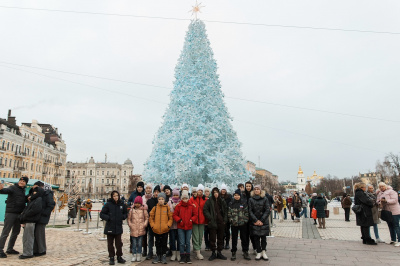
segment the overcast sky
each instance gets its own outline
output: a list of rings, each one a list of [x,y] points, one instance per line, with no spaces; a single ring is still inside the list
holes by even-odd
[[[296,180],[298,166],[302,166],[305,175],[310,177],[315,169],[318,174],[345,177],[375,169],[375,162],[390,152],[399,152],[400,137],[399,98],[400,28],[400,1],[330,1],[202,0],[204,7],[198,18],[205,20],[208,35],[219,69],[220,79],[227,107],[234,119],[233,125],[243,146],[242,151],[245,158],[261,166],[278,175],[280,180]],[[190,19],[193,0],[120,0],[106,1],[98,0],[32,1],[0,0],[0,117],[6,118],[8,109],[12,108],[18,124],[36,119],[41,123],[50,123],[58,127],[66,143],[69,161],[82,162],[93,156],[96,161],[103,161],[106,152],[110,161],[122,163],[127,157],[133,161],[135,173],[142,173],[144,163],[151,153],[153,138],[160,125],[169,100],[169,92],[174,79],[174,69],[183,46],[184,38],[190,21],[124,16],[115,16],[3,8],[7,6],[155,17]],[[315,30],[289,27],[276,27],[210,22],[221,21],[389,32],[398,34],[365,33],[349,31]],[[31,67],[51,69],[131,82],[120,82],[43,70]],[[350,116],[286,107],[282,105],[356,115]],[[160,87],[145,86],[136,83],[155,85]],[[391,121],[356,117],[372,117]],[[28,66],[11,65],[3,62]],[[252,100],[242,101],[233,98]]]

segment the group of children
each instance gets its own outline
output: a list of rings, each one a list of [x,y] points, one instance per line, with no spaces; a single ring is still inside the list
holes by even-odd
[[[143,182],[138,182],[137,187],[129,199],[128,206],[121,202],[119,191],[113,191],[110,198],[101,211],[100,217],[107,222],[104,231],[107,236],[110,265],[116,264],[114,258],[116,254],[118,263],[126,263],[122,256],[122,220],[127,219],[130,231],[132,258],[131,262],[142,261],[142,246],[144,246],[143,255],[148,259],[153,259],[152,263],[167,263],[167,252],[171,252],[171,261],[177,260],[181,263],[192,263],[190,256],[191,248],[191,241],[197,259],[202,260],[201,248],[204,236],[207,250],[211,250],[211,255],[208,260],[220,259],[224,260],[228,259],[222,253],[223,248],[229,249],[229,238],[227,232],[232,233],[232,255],[231,260],[236,260],[238,237],[239,233],[241,242],[244,259],[251,260],[249,253],[250,239],[256,254],[255,260],[269,260],[266,251],[266,237],[269,232],[268,216],[270,215],[271,205],[260,185],[253,186],[251,182],[244,184],[239,184],[232,196],[227,193],[226,185],[221,186],[221,190],[215,187],[211,191],[200,184],[189,194],[189,187],[184,183],[180,189],[176,188],[172,190],[168,185],[161,187],[157,185],[153,188],[150,183],[145,186]],[[156,256],[152,255],[155,238]],[[115,255],[114,243],[117,250]]]

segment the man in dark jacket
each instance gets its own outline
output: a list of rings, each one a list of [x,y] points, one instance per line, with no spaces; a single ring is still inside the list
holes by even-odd
[[[137,196],[143,196],[144,194],[144,182],[140,181],[137,183],[136,190],[132,192],[128,200],[128,208],[130,208],[132,204],[133,206],[134,201]]]
[[[0,238],[0,258],[6,258],[7,256],[4,252],[4,247],[7,239],[12,228],[12,233],[8,243],[7,254],[19,254],[19,252],[13,249],[17,238],[20,232],[21,226],[19,218],[20,215],[24,209],[27,201],[27,197],[25,195],[25,188],[29,180],[29,177],[21,177],[18,183],[11,186],[7,188],[4,188],[4,184],[0,184],[0,194],[8,194],[8,197],[6,201],[6,211],[5,215],[4,226]]]
[[[48,223],[50,219],[51,213],[55,206],[55,202],[53,197],[53,193],[50,188],[44,188],[44,183],[38,180],[33,187],[37,186],[43,189],[42,200],[42,210],[40,220],[36,224],[35,229],[34,254],[36,256],[40,256],[45,255],[47,250],[46,245],[45,228]]]
[[[227,207],[225,201],[221,199],[219,189],[216,187],[211,190],[211,197],[206,202],[204,206],[203,211],[205,217],[208,221],[209,236],[210,242],[210,247],[212,251],[212,255],[210,256],[209,261],[211,261],[217,258],[220,259],[225,260],[227,259],[221,252],[224,246],[224,227],[227,222]],[[217,249],[217,254],[215,252]]]

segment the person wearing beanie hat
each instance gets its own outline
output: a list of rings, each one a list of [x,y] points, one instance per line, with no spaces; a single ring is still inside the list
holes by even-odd
[[[147,206],[147,210],[150,215],[151,210],[158,204],[158,194],[161,193],[161,190],[159,185],[156,185],[153,190],[152,198],[146,200],[145,203]],[[148,240],[148,251],[147,253],[146,260],[149,260],[153,258],[153,254],[154,254],[153,250],[154,244],[154,233],[152,230],[152,229],[149,224],[147,228]]]
[[[130,231],[130,235],[132,242],[132,262],[139,261],[137,262],[141,262],[143,237],[147,236],[146,235],[146,229],[148,225],[149,216],[147,210],[143,205],[143,198],[139,196],[135,198],[134,203],[129,212],[127,220]]]
[[[18,254],[18,252],[14,250],[14,245],[19,234],[21,229],[21,225],[19,217],[26,205],[27,199],[25,195],[25,191],[29,178],[24,176],[20,178],[19,182],[4,189],[4,184],[0,182],[0,194],[6,194],[8,195],[5,213],[5,216],[3,228],[0,239],[0,258],[6,258],[7,256],[4,252],[4,247],[11,230],[13,230],[9,239],[7,251],[8,254]]]
[[[251,193],[251,197],[249,201],[249,216],[251,224],[250,234],[251,234],[254,242],[257,254],[255,259],[259,261],[262,257],[264,260],[268,260],[268,257],[266,253],[267,240],[266,236],[269,234],[269,229],[268,218],[270,214],[270,205],[268,199],[265,195],[265,191],[261,190],[261,185],[255,185],[254,189]]]
[[[169,237],[169,247],[171,251],[171,261],[175,261],[175,258],[178,262],[181,259],[180,254],[180,252],[178,251],[180,243],[179,241],[178,230],[176,221],[173,221],[172,227],[170,228]],[[172,197],[169,198],[168,205],[172,213],[174,213],[175,208],[179,203],[181,201],[180,197],[180,193],[178,188],[174,188],[172,192]]]
[[[197,195],[197,188],[196,187],[192,187],[192,191],[191,189],[192,193],[191,192],[192,196],[192,197],[196,197]]]
[[[144,194],[142,197],[142,202],[143,206],[147,211],[148,209],[147,201],[151,199],[153,196],[152,192],[153,188],[152,184],[151,183],[147,183],[145,186],[145,189]],[[142,243],[143,251],[142,256],[145,257],[147,256],[148,243],[147,238],[148,234],[148,230],[146,226],[146,233],[143,237]]]
[[[251,259],[249,255],[249,245],[248,228],[247,224],[249,220],[248,206],[246,201],[241,200],[242,193],[240,189],[236,189],[234,193],[233,199],[228,206],[228,220],[231,224],[232,236],[232,250],[231,248],[232,255],[231,259],[232,261],[236,260],[236,255],[238,238],[238,234],[240,231],[240,237],[243,254],[244,259],[249,260]]]
[[[242,197],[241,197],[243,201],[247,201],[246,202],[249,207],[249,201],[251,197],[251,193],[253,190],[253,185],[251,181],[246,181],[244,187],[244,192],[242,193]],[[256,254],[257,254],[256,249],[255,242],[254,242],[252,237],[250,237],[251,228],[252,224],[250,220],[249,221],[247,225],[248,227],[247,231],[249,232],[248,236],[249,242],[251,241],[253,249],[253,253]]]
[[[225,202],[228,207],[230,203],[232,201],[232,197],[231,195],[227,193],[227,186],[224,184],[222,184],[221,187],[220,195],[221,197]],[[230,222],[228,221],[225,225],[224,240],[225,244],[224,249],[230,249],[229,243],[230,239]]]
[[[135,198],[138,196],[142,197],[144,194],[144,182],[142,181],[140,181],[137,183],[136,190],[132,192],[128,200],[128,207],[132,207],[130,206],[133,205]]]
[[[183,190],[187,190],[188,192],[189,188],[188,184],[184,183],[185,184],[182,184],[181,188],[182,192]]]
[[[209,187],[205,187],[204,192],[205,195],[208,199],[210,197],[211,189]]]
[[[205,247],[205,251],[210,251],[209,233],[208,226],[208,225],[205,225],[204,228],[204,235]],[[204,190],[204,194],[208,200],[210,197],[211,189],[209,187],[205,187]]]
[[[211,197],[207,201],[204,206],[204,215],[208,221],[208,226],[210,241],[210,246],[212,254],[209,258],[209,262],[217,258],[219,259],[226,260],[227,258],[221,253],[224,247],[224,226],[227,222],[227,209],[226,202],[221,198],[219,190],[217,187],[214,187],[211,192]]]
[[[205,224],[207,224],[207,220],[204,215],[203,211],[205,203],[206,203],[207,199],[203,194],[204,186],[200,184],[199,184],[197,188],[196,196],[195,194],[194,196],[190,198],[189,203],[193,205],[195,209],[196,214],[196,218],[193,222],[192,235],[192,240],[193,248],[196,253],[196,255],[197,259],[202,260],[205,258],[200,253],[204,231]]]
[[[174,220],[177,224],[179,239],[179,248],[180,258],[179,263],[191,263],[190,254],[190,241],[192,233],[193,223],[196,218],[196,212],[194,206],[188,202],[189,200],[189,195],[187,190],[182,190],[181,200],[175,208],[173,215]]]
[[[166,253],[168,249],[167,245],[168,239],[168,232],[169,232],[173,222],[172,213],[169,206],[166,203],[166,197],[165,193],[160,193],[158,196],[158,202],[156,206],[151,210],[150,215],[150,225],[153,231],[156,240],[155,244],[156,246],[157,256],[154,258],[153,263],[157,263],[160,262],[165,264],[167,263],[166,258]]]
[[[166,204],[169,200],[169,199],[172,195],[172,190],[170,186],[169,185],[165,185],[163,189],[164,194],[165,192],[166,198]]]

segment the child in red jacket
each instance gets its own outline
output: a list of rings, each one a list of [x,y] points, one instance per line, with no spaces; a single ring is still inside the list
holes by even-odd
[[[190,257],[190,241],[192,233],[193,222],[196,218],[196,214],[194,206],[188,202],[189,200],[189,196],[187,191],[182,191],[181,199],[180,203],[176,206],[174,211],[173,218],[177,223],[180,248],[180,254],[181,256],[180,263],[192,263]]]

